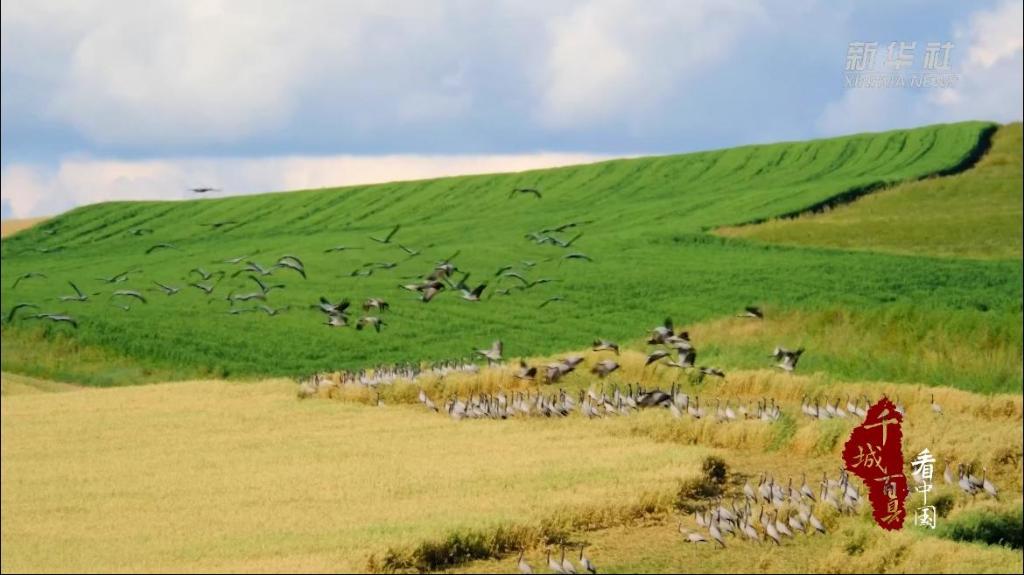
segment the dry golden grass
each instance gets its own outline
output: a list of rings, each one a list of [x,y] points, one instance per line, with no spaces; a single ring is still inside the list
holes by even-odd
[[[689,474],[708,450],[654,442],[630,435],[627,421],[488,421],[459,423],[406,406],[370,407],[334,402],[296,400],[290,382],[232,383],[205,381],[110,389],[83,389],[72,393],[5,396],[2,401],[2,571],[331,571],[364,569],[370,553],[406,546],[452,530],[537,521],[559,512],[569,513],[628,502],[651,492],[672,493],[678,480]]]
[[[46,217],[41,217],[37,218],[15,219],[3,220],[0,224],[0,237],[6,237],[25,229],[29,228],[47,219]]]

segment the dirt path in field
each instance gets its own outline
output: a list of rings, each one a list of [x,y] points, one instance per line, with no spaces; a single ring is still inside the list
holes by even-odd
[[[44,393],[70,391],[81,389],[80,387],[72,384],[52,381],[4,372],[0,372],[0,397],[38,393]]]

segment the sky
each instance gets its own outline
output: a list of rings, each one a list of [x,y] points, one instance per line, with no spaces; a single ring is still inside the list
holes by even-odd
[[[80,205],[109,200],[187,198],[192,186],[215,186],[229,195],[564,165],[613,157],[684,152],[976,119],[1004,122],[1021,120],[1024,53],[1022,1],[822,1],[646,0],[512,1],[436,0],[400,1],[122,0],[2,0],[2,143],[2,218],[52,215]],[[950,79],[941,86],[849,87],[851,43],[877,42],[874,64],[863,74],[922,74],[927,43],[949,44],[947,68],[933,72]],[[887,51],[891,43],[911,48],[912,63],[895,73]]]

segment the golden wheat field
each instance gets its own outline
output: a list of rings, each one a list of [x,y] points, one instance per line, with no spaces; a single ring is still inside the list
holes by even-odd
[[[725,549],[684,544],[676,529],[681,522],[693,528],[693,519],[678,507],[679,486],[698,475],[702,458],[713,453],[729,463],[733,490],[765,470],[781,478],[833,471],[853,421],[811,421],[799,415],[800,398],[834,390],[825,378],[750,371],[687,390],[712,402],[719,396],[751,401],[770,396],[788,413],[781,423],[674,420],[666,409],[592,421],[585,418],[455,421],[415,404],[413,384],[396,384],[382,394],[383,407],[363,388],[300,402],[290,381],[239,382],[195,381],[126,388],[68,390],[5,375],[2,405],[2,555],[4,571],[325,571],[408,570],[444,555],[488,541],[493,558],[452,568],[502,573],[515,569],[516,549],[523,547],[535,568],[543,567],[547,550],[559,554],[559,542],[588,543],[587,554],[606,572],[743,571],[1012,571],[1021,568],[1020,550],[939,539],[909,527],[891,538],[874,527],[866,510],[854,517],[822,512],[829,535],[800,537],[777,549],[737,541]],[[1005,494],[1000,501],[972,500],[941,484],[938,489],[955,500],[947,520],[979,508],[996,511],[1021,506],[1022,399],[1016,395],[983,396],[963,391],[851,382],[844,394],[899,394],[908,411],[904,447],[908,456],[927,446],[939,456],[986,466]],[[506,367],[426,385],[432,394],[513,385]],[[621,378],[638,377],[643,370],[641,353],[624,351]],[[948,413],[937,417],[929,409],[932,392]],[[666,374],[644,375],[653,384]]]
[[[207,381],[164,384],[143,387],[4,396],[2,402],[3,571],[337,571],[365,569],[369,555],[454,529],[536,521],[558,512],[635,505],[646,495],[669,492],[677,479],[691,474],[707,449],[652,442],[630,435],[626,420],[585,427],[580,421],[468,422],[464,426],[408,406],[371,407],[329,401],[297,401],[288,382],[232,383]]]

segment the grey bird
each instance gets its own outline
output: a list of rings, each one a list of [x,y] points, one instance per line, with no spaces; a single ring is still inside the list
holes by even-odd
[[[324,250],[324,253],[340,252],[353,249],[361,249],[363,248],[341,245],[337,245]]]
[[[593,262],[593,259],[585,254],[580,252],[575,252],[564,255],[561,259],[564,261],[567,260],[583,260],[589,262]]]
[[[177,294],[180,290],[180,288],[167,285],[155,280],[152,282],[157,285],[160,289],[164,291],[165,294],[169,296]]]
[[[528,187],[519,187],[513,189],[507,198],[511,199],[517,195],[534,195],[538,199],[542,199],[542,195],[540,190],[536,188]]]
[[[597,575],[597,569],[596,567],[585,554],[584,551],[585,546],[581,544],[579,562],[584,571],[593,574]]]
[[[487,359],[489,364],[500,362],[502,358],[503,345],[501,340],[494,340],[490,349],[484,349],[476,350],[475,353]]]
[[[410,258],[419,255],[421,252],[418,250],[411,248],[399,243],[398,246],[401,250],[407,253]]]
[[[321,295],[318,306],[321,311],[329,315],[338,315],[346,313],[347,308],[351,305],[349,299],[343,299],[336,304],[329,301]]]
[[[598,339],[593,342],[592,347],[592,351],[614,351],[616,355],[619,355],[619,345],[611,341],[603,339]]]
[[[223,276],[224,272],[222,271],[211,273],[200,267],[189,270],[189,275],[194,273],[200,276],[201,281],[207,281],[211,279],[214,275],[218,275]]]
[[[524,575],[532,575],[533,571],[532,567],[525,561],[524,556],[524,550],[521,550],[518,558],[517,565],[519,572]]]
[[[368,311],[371,309],[376,309],[380,312],[388,311],[389,307],[389,303],[384,300],[379,298],[369,298],[363,302],[362,307],[364,311]]]
[[[171,249],[178,250],[178,248],[172,244],[168,243],[160,243],[152,246],[148,248],[145,252],[146,256],[158,250],[165,249]]]
[[[371,236],[370,235],[370,239],[379,243],[386,244],[391,243],[392,239],[396,234],[399,230],[401,226],[396,224],[393,229],[383,238],[379,238]]]
[[[488,285],[486,283],[482,283],[472,290],[462,289],[461,291],[462,295],[461,297],[465,300],[475,302],[479,302],[481,295]]]
[[[520,360],[518,370],[513,377],[520,380],[531,381],[535,379],[538,368],[527,365],[523,360]]]
[[[192,282],[187,285],[197,288],[202,291],[207,295],[211,294],[215,287],[215,284],[204,283]]]
[[[15,317],[16,312],[22,309],[33,308],[38,309],[38,305],[31,303],[17,303],[10,309],[5,320],[9,323],[13,321]]]
[[[556,302],[564,301],[565,300],[564,296],[556,295],[557,296],[552,296],[544,300],[538,307],[541,308],[545,307],[550,304]]]
[[[374,316],[365,316],[358,319],[355,328],[360,331],[366,326],[372,326],[378,334],[386,324],[381,318]]]
[[[277,308],[272,308],[269,306],[264,304],[260,304],[257,309],[264,312],[269,316],[275,316],[285,311],[289,310],[292,307],[289,305]]]
[[[128,275],[134,270],[129,270],[110,277],[104,278],[97,278],[98,281],[102,281],[106,283],[111,284],[121,283],[128,280]]]
[[[669,356],[670,352],[663,350],[656,350],[648,355],[645,362],[645,366],[647,366]]]
[[[257,276],[249,275],[248,278],[256,283],[262,293],[266,294],[275,289],[284,289],[286,286],[283,284],[277,284],[269,285],[265,283]]]
[[[48,278],[45,274],[38,272],[28,272],[21,275],[12,283],[11,289],[16,289],[20,282],[27,279],[36,278]]]
[[[671,337],[674,333],[673,323],[671,318],[667,317],[661,326],[657,326],[652,330],[651,335],[647,343],[652,344],[660,344],[665,343],[666,338]]]
[[[692,349],[686,350],[679,349],[679,358],[677,362],[671,362],[673,361],[666,362],[667,365],[684,369],[690,368],[694,367],[694,363],[696,358],[696,350]]]
[[[84,294],[73,282],[69,281],[68,283],[75,292],[77,294],[72,296],[73,295],[60,296],[59,299],[61,301],[76,301],[83,302],[88,300],[88,295]]]
[[[603,378],[607,376],[611,373],[619,369],[620,365],[615,361],[610,359],[599,361],[591,370],[591,372],[596,374],[600,377]]]
[[[750,318],[755,319],[763,319],[764,317],[763,311],[759,307],[753,306],[747,306],[742,314],[738,314],[738,317]]]
[[[71,316],[63,314],[44,313],[42,314],[37,314],[31,317],[35,319],[43,319],[51,321],[55,323],[62,323],[60,322],[68,323],[77,329],[78,325],[77,321]]]
[[[148,303],[146,299],[142,294],[137,291],[133,290],[117,290],[112,293],[111,297],[131,297],[139,300],[144,304]]]
[[[286,257],[279,259],[273,267],[276,268],[281,268],[290,269],[300,274],[303,279],[307,278],[305,269],[301,262],[289,257]]]
[[[794,371],[800,358],[804,352],[804,348],[799,348],[796,350],[790,350],[780,347],[776,347],[771,356],[776,359],[781,361],[776,367],[785,371],[790,372]]]

